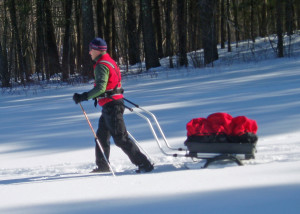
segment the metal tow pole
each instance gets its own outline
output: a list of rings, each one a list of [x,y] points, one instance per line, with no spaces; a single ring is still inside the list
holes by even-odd
[[[89,120],[87,115],[80,102],[79,104],[89,125],[94,135],[96,142],[100,149],[106,162],[108,165],[113,176],[115,177],[115,174],[106,156],[102,147],[100,143],[100,141],[97,136],[90,122],[90,120]]]

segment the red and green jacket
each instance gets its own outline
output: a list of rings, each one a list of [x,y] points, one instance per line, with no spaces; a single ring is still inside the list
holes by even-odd
[[[112,95],[113,99],[112,99],[108,97],[98,97],[101,95],[117,87],[118,89],[121,88],[121,75],[120,70],[115,61],[110,57],[108,53],[106,53],[106,54],[98,56],[95,60],[94,69],[94,76],[95,80],[94,84],[94,88],[89,91],[88,92],[88,99],[98,98],[98,104],[101,106],[105,105],[106,103],[110,102],[114,99],[115,100],[121,99],[123,98],[123,94],[116,94]]]

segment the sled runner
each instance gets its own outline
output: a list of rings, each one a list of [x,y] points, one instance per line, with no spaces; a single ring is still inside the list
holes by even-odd
[[[199,118],[191,120],[187,125],[187,139],[184,143],[187,149],[179,148],[174,148],[170,146],[161,128],[155,115],[149,111],[130,101],[124,98],[124,100],[133,105],[135,108],[131,108],[125,105],[126,108],[140,117],[146,120],[160,150],[165,156],[182,157],[187,157],[207,160],[203,168],[205,168],[210,164],[216,161],[233,161],[239,165],[243,165],[242,160],[247,160],[255,158],[256,144],[258,139],[256,135],[257,127],[256,122],[245,117],[246,116],[241,116],[234,118],[225,113],[216,113],[211,115],[207,118]],[[157,135],[159,134],[163,141],[163,144]],[[134,142],[139,143],[133,138]],[[177,150],[177,154],[173,152]],[[131,137],[133,136],[128,132]]]

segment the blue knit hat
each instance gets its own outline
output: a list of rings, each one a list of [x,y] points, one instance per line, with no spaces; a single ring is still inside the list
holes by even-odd
[[[95,38],[90,42],[89,47],[90,51],[92,49],[100,51],[106,51],[107,49],[107,43],[101,38]]]

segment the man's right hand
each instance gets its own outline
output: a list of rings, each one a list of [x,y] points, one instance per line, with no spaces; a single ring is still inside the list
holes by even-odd
[[[88,94],[89,93],[85,92],[81,94],[76,93],[73,95],[73,99],[76,104],[77,104],[83,101],[87,101],[88,100],[87,96],[88,98]]]

